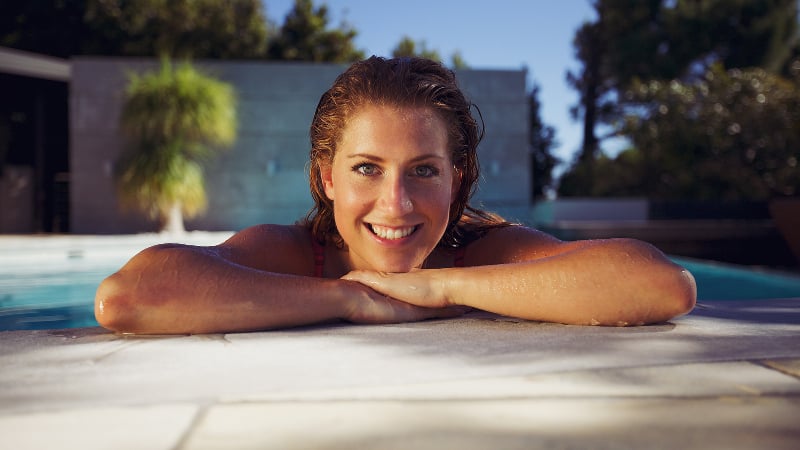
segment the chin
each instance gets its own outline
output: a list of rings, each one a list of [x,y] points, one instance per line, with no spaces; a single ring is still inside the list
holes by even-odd
[[[413,266],[405,265],[385,265],[378,269],[379,272],[390,273],[405,273],[409,272],[415,268]]]
[[[381,272],[392,273],[404,273],[412,271],[412,270],[421,266],[421,264],[415,264],[412,262],[383,262],[375,265],[377,271]]]

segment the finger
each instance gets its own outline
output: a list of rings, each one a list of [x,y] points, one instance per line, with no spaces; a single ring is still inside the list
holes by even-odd
[[[377,285],[386,280],[386,275],[381,276],[378,272],[362,271],[353,271],[348,273],[341,277],[342,279],[352,281],[358,282],[365,285],[370,286]]]

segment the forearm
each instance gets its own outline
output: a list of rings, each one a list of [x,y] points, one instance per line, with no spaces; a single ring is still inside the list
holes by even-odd
[[[342,293],[340,281],[271,273],[240,266],[217,257],[208,251],[177,246],[170,248],[149,249],[140,254],[118,272],[107,279],[98,288],[95,306],[97,320],[107,328],[121,332],[157,334],[209,333],[260,330],[316,323],[343,317],[345,302],[336,296]]]
[[[696,294],[694,282],[690,274],[667,260],[655,249],[628,241],[624,243],[597,243],[548,258],[520,263],[444,270],[437,275],[444,296],[449,303],[465,305],[497,313],[526,319],[585,325],[634,325],[664,321],[686,312],[693,307]]]

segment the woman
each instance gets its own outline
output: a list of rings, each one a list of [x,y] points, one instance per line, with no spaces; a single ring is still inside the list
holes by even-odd
[[[589,325],[634,325],[664,321],[690,311],[695,303],[696,289],[692,276],[647,243],[627,239],[566,242],[467,206],[479,175],[476,149],[481,136],[469,103],[458,88],[453,73],[433,61],[415,58],[385,59],[375,57],[353,64],[320,99],[311,127],[310,182],[315,206],[304,221],[293,226],[259,225],[241,231],[219,246],[203,247],[169,244],[146,249],[99,285],[95,306],[98,323],[114,331],[140,333],[201,333],[261,330],[340,320],[358,323],[388,323],[457,316],[471,308],[527,319]]]

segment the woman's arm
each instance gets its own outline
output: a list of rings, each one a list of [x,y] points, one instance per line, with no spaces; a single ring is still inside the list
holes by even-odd
[[[217,247],[201,247],[173,244],[158,245],[142,251],[117,272],[104,280],[98,288],[95,303],[95,314],[100,325],[115,331],[148,334],[181,334],[246,331],[288,327],[340,319],[370,323],[399,322],[451,316],[459,312],[455,309],[427,309],[394,300],[352,281],[308,277],[312,267],[310,251],[295,228],[276,226],[261,226],[243,231]]]
[[[690,273],[667,259],[661,252],[645,242],[628,239],[562,242],[536,231],[521,227],[497,229],[468,247],[464,261],[472,267],[416,271],[405,274],[382,274],[366,272],[353,272],[344,278],[361,282],[386,295],[421,306],[438,307],[454,304],[465,305],[500,314],[534,320],[586,325],[634,325],[661,322],[691,311],[696,301],[696,285]]]

